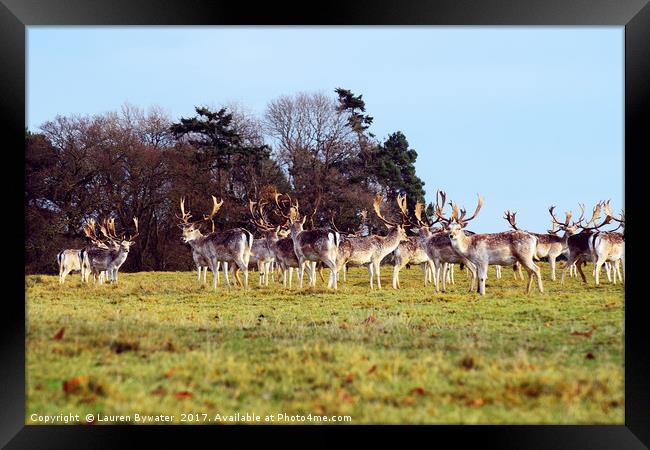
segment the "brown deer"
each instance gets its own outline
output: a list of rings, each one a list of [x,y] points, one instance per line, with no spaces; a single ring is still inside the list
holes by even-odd
[[[397,195],[397,203],[402,219],[401,223],[394,222],[386,219],[381,212],[381,204],[383,200],[381,194],[377,193],[373,202],[373,207],[377,217],[390,229],[387,236],[379,236],[375,235],[355,237],[344,237],[340,242],[337,261],[337,272],[345,265],[368,265],[370,289],[374,289],[372,278],[376,277],[377,288],[381,290],[380,267],[381,261],[389,254],[394,251],[401,242],[407,241],[405,226],[408,222],[405,196]]]
[[[600,202],[594,207],[591,219],[584,225],[582,225],[584,214],[584,206],[580,205],[581,211],[581,215],[577,221],[570,222],[571,216],[571,212],[566,212],[566,218],[564,223],[559,222],[552,213],[553,207],[549,208],[553,222],[562,230],[567,231],[574,227],[581,230],[579,233],[575,233],[570,235],[567,240],[568,254],[566,263],[562,272],[561,281],[563,285],[565,276],[566,270],[575,264],[576,269],[580,275],[584,283],[588,282],[582,268],[583,264],[593,259],[589,243],[591,236],[601,227],[611,222],[611,217],[607,216],[601,224],[589,228],[590,224],[595,223],[600,217],[602,206],[602,202]]]
[[[568,250],[567,241],[569,236],[575,232],[570,227],[565,230],[564,235],[561,237],[549,232],[545,234],[525,231],[537,237],[537,243],[535,259],[539,260],[543,258],[547,258],[550,264],[551,270],[551,280],[556,281],[556,260],[560,255],[565,254]],[[504,218],[514,230],[519,230],[516,223],[516,213],[506,210]],[[552,215],[552,206],[550,210]]]
[[[442,278],[442,291],[446,292],[446,283],[452,279],[453,264],[459,264],[466,267],[470,273],[471,278],[470,291],[474,290],[476,278],[476,269],[473,263],[453,249],[448,235],[445,231],[444,226],[431,231],[430,226],[441,221],[440,215],[436,214],[437,220],[429,225],[429,236],[425,242],[425,251],[433,267],[434,276],[433,280],[436,292],[440,292],[440,278]],[[436,194],[436,203],[434,209],[435,212],[442,212],[446,201],[446,195],[444,191],[438,191]],[[467,236],[476,234],[467,230],[463,230]],[[420,219],[416,214],[416,218]]]
[[[617,275],[616,271],[619,261],[622,265],[623,283],[625,279],[625,250],[624,233],[615,232],[620,228],[625,226],[624,212],[620,214],[620,219],[616,218],[611,212],[608,201],[603,204],[606,216],[619,223],[619,226],[614,230],[606,232],[597,231],[592,234],[589,241],[591,251],[595,269],[595,284],[599,285],[599,276],[602,265],[606,263],[610,263],[614,266],[613,283],[616,284],[617,280]],[[610,269],[607,269],[607,274],[609,279]]]
[[[94,249],[111,250],[118,250],[120,247],[110,240],[100,238],[96,232],[96,224],[93,218],[91,219],[83,225],[82,229],[85,236],[89,241],[89,245],[88,245],[80,251],[80,261],[81,283],[88,283],[91,274],[90,265],[90,261],[85,256],[87,252]],[[104,271],[100,271],[98,278],[98,281],[102,284],[106,275]],[[97,279],[93,274],[93,282],[97,282]]]
[[[267,203],[260,201],[254,202],[249,199],[249,210],[252,217],[250,221],[258,230],[262,234],[262,239],[256,239],[253,244],[249,263],[257,264],[259,277],[258,284],[268,286],[272,263],[276,260],[274,248],[274,244],[282,237],[285,237],[290,233],[285,230],[281,230],[281,226],[275,226],[270,223],[264,210],[264,207]],[[257,204],[257,211],[254,209]]]
[[[209,262],[210,269],[213,273],[213,289],[216,289],[219,263],[223,264],[225,281],[228,287],[230,286],[228,263],[233,261],[244,274],[244,288],[248,289],[248,264],[253,243],[253,234],[242,228],[236,228],[220,232],[212,232],[204,236],[200,230],[202,223],[212,220],[223,204],[223,200],[218,202],[215,196],[212,196],[213,206],[210,214],[197,221],[190,221],[191,215],[189,211],[185,213],[185,198],[181,199],[180,204],[181,214],[179,226],[182,230],[182,241],[188,244]]]
[[[400,243],[395,250],[393,264],[393,289],[399,289],[399,273],[406,264],[421,264],[424,277],[424,287],[427,287],[429,281],[435,281],[436,269],[427,251],[427,244],[429,239],[433,235],[431,227],[439,222],[439,218],[432,222],[424,214],[424,220],[421,215],[424,211],[424,203],[417,202],[413,212],[417,223],[413,226],[417,231],[417,236],[409,236],[407,241]],[[438,191],[436,194],[436,206],[438,206],[438,197],[442,198],[443,205],[445,201],[445,192]]]
[[[133,218],[135,229],[135,233],[126,238],[126,234],[117,235],[115,228],[115,224],[114,219],[105,220],[99,227],[101,232],[105,237],[109,241],[113,244],[112,248],[107,249],[95,247],[82,251],[82,264],[85,268],[84,271],[93,275],[93,279],[99,278],[102,285],[101,272],[105,272],[110,283],[117,283],[118,279],[118,270],[125,261],[128,256],[131,246],[135,244],[135,238],[139,235],[138,228],[138,218]]]
[[[298,260],[298,267],[303,267],[306,262],[321,262],[330,269],[330,276],[328,282],[328,288],[337,289],[337,268],[336,264],[340,239],[339,233],[334,231],[323,229],[304,230],[304,224],[307,218],[306,215],[301,218],[299,211],[299,205],[297,199],[294,204],[288,194],[284,194],[287,198],[289,202],[289,211],[288,215],[283,211],[284,207],[280,204],[279,199],[282,194],[275,193],[275,203],[279,208],[282,215],[289,220],[291,238],[294,245],[294,251]],[[315,271],[310,270],[309,279],[309,286],[315,285]],[[299,273],[299,288],[302,288],[303,272],[302,269]]]
[[[445,218],[442,214],[442,210],[437,208],[436,213],[444,223],[453,248],[456,252],[468,259],[477,268],[480,295],[485,295],[485,287],[488,265],[504,265],[511,266],[517,261],[521,263],[523,267],[528,273],[529,279],[526,292],[530,292],[534,274],[537,280],[538,289],[543,293],[543,289],[540,270],[533,260],[536,250],[537,238],[527,232],[516,230],[498,233],[478,234],[467,236],[463,231],[468,222],[474,219],[483,205],[483,199],[479,193],[477,208],[470,218],[465,218],[466,212],[463,208],[459,215],[457,206],[452,204],[452,214],[450,218]]]

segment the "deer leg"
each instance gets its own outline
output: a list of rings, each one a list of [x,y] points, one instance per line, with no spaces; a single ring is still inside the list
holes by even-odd
[[[476,266],[475,266],[471,263],[466,263],[465,265],[467,270],[471,277],[470,284],[470,292],[472,292],[476,290],[477,278],[477,271]]]
[[[442,292],[447,292],[447,263],[442,263],[442,267],[441,271],[440,278],[442,278]]]
[[[477,264],[478,278],[478,291],[481,296],[485,296],[485,284],[487,276],[488,264],[484,262]]]
[[[229,266],[228,262],[224,261],[223,263],[222,261],[222,267],[224,274],[225,281],[228,288],[229,289],[231,288],[229,276],[229,270],[228,266]]]
[[[595,284],[599,286],[599,277],[602,266],[605,264],[604,258],[600,256],[596,257],[594,262],[595,270],[595,276],[594,274],[595,280]]]
[[[197,272],[198,276],[197,280],[200,284],[201,280],[201,275],[202,269],[201,265],[197,264]]]
[[[501,277],[501,267],[500,265],[496,265],[495,268],[495,277],[498,279],[502,278]]]
[[[576,264],[576,268],[581,277],[583,282],[587,284],[587,280],[583,270],[582,267],[583,266],[582,261],[578,261]],[[586,262],[585,263],[586,265]]]
[[[373,281],[374,276],[373,272],[374,268],[371,262],[368,265],[368,269],[369,275],[370,289],[374,289],[373,284],[374,279]]]
[[[454,273],[454,263],[450,264],[450,282],[453,286],[455,284]]]
[[[399,272],[399,268],[398,264],[396,264],[393,266],[392,285],[393,289],[397,289],[399,288],[398,279]]]
[[[556,280],[556,274],[555,276],[556,266],[556,256],[553,256],[549,255],[549,259],[551,270],[551,280],[554,281]]]
[[[381,289],[380,269],[380,261],[378,260],[371,263],[376,267],[374,267],[374,271],[376,276],[377,286],[378,289]]]

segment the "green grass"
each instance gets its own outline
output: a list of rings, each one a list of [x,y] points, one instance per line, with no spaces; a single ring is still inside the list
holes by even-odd
[[[350,415],[353,423],[565,423],[624,424],[624,293],[622,285],[582,283],[570,278],[564,286],[550,280],[547,264],[543,264],[545,293],[524,294],[525,281],[514,281],[510,268],[499,281],[490,270],[486,297],[468,293],[466,274],[456,271],[456,284],[445,294],[422,288],[420,267],[401,271],[401,291],[390,289],[390,267],[383,267],[384,290],[369,291],[366,269],[353,269],[336,292],[321,288],[288,291],[276,284],[268,288],[213,290],[197,285],[195,273],[121,273],[119,286],[81,286],[77,274],[60,287],[56,276],[26,276],[27,328],[27,388],[26,423],[32,423],[31,414],[48,415],[100,413],[108,415],[159,414],[175,415],[174,422],[180,422],[180,413],[205,413],[210,418],[239,413],[301,415]],[[52,339],[61,328],[65,328],[63,339]]]

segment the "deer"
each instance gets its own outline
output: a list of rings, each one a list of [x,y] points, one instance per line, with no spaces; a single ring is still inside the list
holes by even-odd
[[[333,214],[330,220],[331,226],[334,231],[339,233],[339,235],[343,237],[343,239],[347,238],[362,237],[365,225],[367,218],[368,211],[365,209],[360,212],[362,220],[360,225],[356,231],[351,233],[342,232],[342,231],[338,229],[335,223]],[[347,262],[340,266],[340,270],[342,274],[343,280],[345,283],[347,276]]]
[[[57,255],[57,261],[59,268],[59,284],[64,284],[66,276],[73,271],[81,271],[81,261],[82,263],[81,254],[82,250],[78,249],[67,249],[60,251]]]
[[[478,204],[472,216],[465,218],[466,213],[464,209],[459,210],[457,205],[452,204],[452,213],[449,218],[443,217],[441,208],[436,208],[436,213],[444,224],[453,248],[458,253],[466,258],[476,267],[478,274],[479,295],[484,296],[488,265],[513,265],[517,260],[527,272],[529,277],[526,293],[530,293],[533,281],[533,275],[535,275],[539,291],[543,294],[543,288],[540,269],[534,262],[534,257],[536,252],[537,238],[529,233],[517,230],[496,233],[476,234],[468,236],[462,231],[466,224],[476,217],[483,205],[483,199],[478,193]]]
[[[119,250],[119,246],[112,241],[100,238],[96,232],[96,224],[94,218],[83,224],[82,229],[85,236],[89,241],[89,244],[80,251],[80,261],[81,283],[88,283],[91,274],[90,261],[85,257],[87,252],[94,249],[111,250]],[[93,273],[93,282],[99,281],[102,284],[106,275],[104,271],[100,271],[97,278]]]
[[[594,264],[595,275],[595,284],[599,285],[599,276],[602,265],[608,263],[612,264],[614,269],[613,280],[613,284],[617,284],[617,271],[618,263],[622,262],[623,283],[625,279],[625,252],[624,233],[615,232],[621,227],[624,229],[625,220],[623,211],[620,216],[620,219],[615,217],[611,212],[608,201],[602,204],[607,217],[619,223],[619,226],[614,230],[606,232],[596,231],[590,236],[589,245],[591,251]],[[608,277],[610,279],[610,269],[606,268]]]
[[[381,205],[383,198],[381,194],[376,193],[373,203],[373,208],[377,217],[389,228],[389,233],[385,236],[374,235],[357,237],[344,237],[339,245],[338,258],[336,262],[337,272],[345,265],[368,265],[370,289],[374,289],[372,278],[376,277],[377,288],[381,290],[380,265],[382,260],[396,249],[400,243],[408,241],[405,226],[409,223],[405,195],[398,195],[396,199],[402,220],[401,224],[387,219],[381,214]]]
[[[286,288],[288,279],[288,288],[291,289],[292,281],[292,273],[294,269],[299,270],[304,273],[305,268],[308,272],[309,278],[311,279],[311,273],[315,268],[315,263],[310,263],[306,262],[301,266],[295,253],[293,240],[290,236],[289,237],[281,238],[274,242],[271,247],[275,257],[276,263],[282,272],[283,282],[283,287]]]
[[[399,272],[404,266],[412,264],[421,264],[424,276],[424,286],[426,289],[428,282],[435,281],[437,274],[435,265],[428,254],[426,246],[428,241],[433,235],[431,228],[434,224],[438,223],[439,218],[432,222],[426,216],[423,221],[422,214],[424,210],[424,204],[417,202],[414,209],[414,215],[416,219],[416,223],[413,228],[417,229],[417,235],[408,237],[408,241],[400,244],[394,253],[393,278],[393,289],[399,289]],[[446,194],[442,191],[436,191],[436,206],[438,206],[440,197],[444,205]],[[450,265],[448,274],[445,265],[444,276],[452,278],[452,269]]]
[[[436,292],[440,292],[440,278],[442,274],[442,291],[446,292],[446,282],[451,280],[451,269],[455,263],[467,267],[471,277],[470,288],[470,292],[475,289],[476,277],[476,269],[473,263],[467,258],[455,251],[446,232],[444,226],[431,232],[430,227],[436,223],[441,222],[440,216],[436,214],[437,219],[433,222],[429,222],[429,237],[426,239],[424,247],[427,257],[432,262],[434,276],[433,281]],[[436,204],[433,210],[441,213],[446,201],[446,195],[444,191],[438,191],[436,194]],[[466,230],[462,230],[467,236],[476,234]],[[419,223],[422,219],[416,214]],[[439,197],[443,200],[439,203]],[[450,273],[448,278],[447,274],[448,270]]]
[[[593,224],[600,218],[602,206],[602,202],[598,202],[593,210],[591,219],[584,225],[582,225],[584,214],[584,205],[579,205],[581,209],[581,215],[577,221],[570,222],[572,216],[571,212],[566,212],[564,223],[559,222],[552,213],[553,207],[549,208],[553,222],[562,230],[566,231],[574,228],[582,230],[578,233],[574,233],[568,236],[567,242],[568,252],[567,261],[564,267],[561,278],[561,284],[563,284],[565,276],[566,270],[575,264],[576,269],[580,275],[583,282],[587,282],[586,277],[582,269],[583,263],[593,259],[589,243],[591,236],[601,227],[611,222],[611,217],[608,216],[598,225],[591,227],[588,225]]]
[[[288,216],[283,210],[283,206],[279,203],[279,199],[282,194],[276,193],[274,198],[282,216],[289,220],[290,229],[290,235],[294,245],[294,251],[298,261],[298,267],[302,268],[306,262],[321,262],[330,269],[330,276],[328,282],[328,288],[337,289],[337,264],[338,250],[340,242],[340,236],[338,232],[324,229],[304,230],[304,226],[307,216],[300,216],[298,199],[294,203],[288,194],[283,194],[287,197],[290,206]],[[310,286],[315,285],[315,271],[310,270],[309,277],[309,282]],[[303,274],[302,269],[299,273],[299,288],[302,288]]]
[[[281,226],[274,226],[269,222],[264,210],[265,203],[260,201],[254,202],[249,199],[249,210],[252,217],[249,221],[262,233],[262,239],[256,239],[253,244],[249,263],[253,263],[257,264],[258,272],[259,276],[258,281],[258,286],[268,286],[272,263],[276,260],[274,249],[274,245],[280,238],[288,236],[289,232],[285,230],[281,230]],[[255,205],[258,205],[256,216]]]
[[[228,274],[228,263],[233,261],[244,274],[244,288],[248,289],[248,263],[250,258],[253,242],[253,234],[242,228],[236,228],[221,232],[213,232],[203,235],[200,229],[202,223],[212,220],[223,205],[223,200],[217,201],[216,197],[212,195],[212,208],[211,213],[196,221],[190,221],[191,213],[185,210],[185,199],[181,198],[180,202],[181,216],[177,216],[181,221],[178,225],[182,231],[181,241],[188,244],[209,262],[210,269],[213,273],[213,289],[216,290],[217,284],[217,275],[220,263],[222,263],[227,286],[230,288],[230,282]]]
[[[118,236],[115,230],[115,226],[114,219],[105,220],[99,227],[101,232],[105,237],[109,241],[113,244],[113,248],[106,249],[97,247],[93,247],[82,252],[82,263],[85,267],[86,273],[92,274],[94,279],[99,278],[99,283],[102,285],[101,272],[105,272],[109,282],[112,284],[118,282],[117,272],[128,256],[131,246],[135,244],[135,238],[139,235],[138,228],[138,218],[133,218],[135,229],[135,233],[126,238],[125,234]]]
[[[547,258],[550,264],[551,270],[551,280],[556,281],[556,260],[560,255],[565,254],[568,250],[567,241],[569,236],[575,233],[575,227],[567,227],[562,237],[556,235],[550,231],[546,234],[527,232],[537,237],[537,243],[535,259],[539,260],[543,258]],[[514,230],[519,230],[516,223],[516,213],[506,210],[504,218]],[[552,208],[549,209],[552,215]]]

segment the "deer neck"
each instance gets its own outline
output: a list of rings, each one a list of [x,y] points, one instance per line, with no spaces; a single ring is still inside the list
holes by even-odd
[[[399,233],[397,229],[393,229],[388,235],[382,238],[382,253],[385,252],[386,254],[390,253],[396,249],[399,245],[400,241],[400,237]]]
[[[467,253],[469,246],[471,242],[471,236],[466,236],[462,228],[456,240],[450,240],[453,248],[460,253],[464,255]]]

